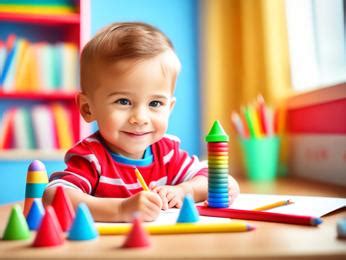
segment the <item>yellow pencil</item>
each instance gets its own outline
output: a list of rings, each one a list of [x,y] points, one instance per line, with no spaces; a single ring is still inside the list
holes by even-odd
[[[258,119],[258,114],[255,107],[251,105],[250,104],[248,108],[249,112],[250,118],[252,122],[255,135],[255,137],[257,137],[258,138],[263,136],[261,131],[259,117]]]
[[[261,206],[254,209],[252,210],[259,211],[266,210],[282,206],[291,204],[294,203],[290,200],[281,200],[283,201],[278,201],[273,203]]]
[[[147,185],[141,174],[137,168],[135,168],[135,172],[136,176],[142,187],[144,191],[150,191],[150,190]]]
[[[144,227],[148,233],[153,234],[172,234],[195,233],[203,233],[238,232],[242,232],[249,231],[255,229],[255,226],[250,225],[243,221],[234,221],[227,223],[207,223],[203,224],[195,223],[183,223],[160,225],[144,225]],[[97,224],[97,229],[100,235],[116,235],[127,234],[132,226],[131,224],[125,225],[117,225],[101,224]]]

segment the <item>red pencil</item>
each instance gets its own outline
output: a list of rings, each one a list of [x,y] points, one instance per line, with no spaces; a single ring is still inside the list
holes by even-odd
[[[261,130],[264,136],[268,135],[268,129],[266,117],[266,108],[263,96],[259,95],[257,98],[257,111],[260,123]]]
[[[322,223],[321,219],[317,217],[296,215],[277,213],[261,211],[245,210],[234,209],[226,208],[211,208],[204,206],[197,206],[200,215],[205,216],[219,217],[228,218],[248,220],[255,220],[262,221],[283,223],[303,225],[309,225],[316,226]]]

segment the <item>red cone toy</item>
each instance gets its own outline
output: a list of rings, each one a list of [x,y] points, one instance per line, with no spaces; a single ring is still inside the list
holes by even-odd
[[[64,232],[69,230],[72,224],[73,220],[75,216],[75,212],[71,203],[65,192],[63,187],[62,186],[58,186],[51,205],[54,209],[57,217],[62,229]]]
[[[135,217],[132,223],[133,224],[131,229],[122,247],[125,248],[132,248],[145,247],[149,247],[150,245],[149,235],[143,227],[139,218],[140,217]]]
[[[40,226],[38,230],[34,241],[33,244],[34,247],[42,247],[57,246],[63,244],[64,240],[64,234],[62,231],[54,210],[51,206],[47,206],[45,213],[45,214],[42,219]]]

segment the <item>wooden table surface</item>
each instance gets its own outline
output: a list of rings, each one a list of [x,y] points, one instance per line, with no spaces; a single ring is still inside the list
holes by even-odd
[[[95,259],[191,259],[346,259],[346,240],[341,240],[336,237],[336,222],[341,218],[346,216],[346,210],[343,209],[323,217],[324,223],[317,227],[303,226],[255,221],[247,221],[256,226],[256,230],[250,232],[234,233],[200,234],[165,235],[151,235],[152,246],[144,249],[120,249],[125,237],[121,235],[113,236],[103,236],[94,241],[80,242],[65,241],[64,245],[50,248],[31,248],[33,238],[26,241],[0,241],[0,259],[21,259],[25,258],[38,259],[72,259],[76,258]],[[241,192],[254,193],[279,194],[309,195],[340,197],[346,198],[346,189],[341,187],[309,182],[297,179],[281,179],[274,183],[251,183],[245,180],[240,180]],[[12,205],[0,206],[0,234],[3,234],[9,213]]]

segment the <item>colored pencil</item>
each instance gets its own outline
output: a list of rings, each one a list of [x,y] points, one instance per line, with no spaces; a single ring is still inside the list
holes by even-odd
[[[244,115],[249,131],[250,138],[254,138],[256,137],[256,133],[254,129],[253,122],[252,123],[251,118],[249,110],[247,107],[243,107],[245,108],[242,108],[242,111]]]
[[[257,98],[257,109],[260,126],[262,133],[266,136],[268,133],[268,128],[266,116],[266,107],[264,99],[262,95],[259,95]]]
[[[261,211],[248,210],[244,210],[225,208],[211,208],[204,206],[197,206],[200,215],[205,216],[222,217],[226,218],[241,219],[262,221],[284,223],[290,224],[307,225],[316,226],[322,223],[321,219],[317,217],[287,214],[269,212]]]
[[[136,176],[144,191],[150,191],[150,190],[147,185],[141,174],[137,168],[135,168],[135,172]]]
[[[272,108],[270,107],[266,107],[266,114],[267,130],[267,135],[269,136],[273,136],[275,134],[274,131],[274,116],[273,112],[274,113]]]
[[[258,207],[252,210],[259,211],[271,209],[282,206],[292,204],[293,202],[289,200],[283,200],[279,201],[265,205]]]
[[[231,116],[231,120],[233,124],[234,128],[235,128],[239,136],[243,137],[243,138],[247,137],[245,135],[243,124],[240,117],[238,113],[234,112],[232,112]]]
[[[262,137],[263,135],[262,131],[261,130],[260,122],[257,111],[256,112],[256,107],[253,105],[249,105],[248,107],[248,111],[255,135],[256,138]]]
[[[173,234],[196,233],[215,233],[238,232],[242,232],[249,231],[255,229],[255,226],[250,225],[243,221],[234,221],[227,223],[202,223],[204,224],[196,223],[183,223],[160,225],[144,225],[144,227],[148,233],[153,234]],[[114,235],[127,234],[131,228],[131,224],[125,225],[117,225],[101,224],[97,224],[97,229],[100,235]]]
[[[244,136],[245,138],[249,138],[250,136],[249,129],[243,114],[240,113],[239,116],[242,123],[244,132]]]

